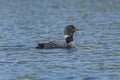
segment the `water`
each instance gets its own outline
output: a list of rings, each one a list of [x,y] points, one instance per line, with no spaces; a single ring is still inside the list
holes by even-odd
[[[120,78],[120,9],[119,0],[72,0],[74,1],[66,0],[11,0],[0,0],[0,80],[119,80]],[[60,40],[60,41],[64,40],[63,32],[64,28],[67,24],[72,24],[81,29],[79,32],[75,33],[74,39],[76,44],[75,48],[68,50],[60,49],[41,50],[33,48],[40,42],[45,42],[55,40]]]

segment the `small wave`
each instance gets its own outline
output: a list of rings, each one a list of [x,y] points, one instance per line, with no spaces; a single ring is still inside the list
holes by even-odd
[[[25,47],[27,45],[14,45],[10,46],[0,46],[1,48],[4,47],[4,48],[11,47]]]
[[[11,46],[0,46],[0,50],[3,51],[10,51],[13,50],[11,51],[16,50],[27,50],[33,48],[34,50],[34,47],[23,45],[13,45]]]

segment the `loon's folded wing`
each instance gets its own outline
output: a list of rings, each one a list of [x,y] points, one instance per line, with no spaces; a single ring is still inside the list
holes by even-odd
[[[48,49],[59,48],[68,48],[69,47],[67,43],[59,42],[55,41],[51,41],[47,43],[39,43],[36,48],[44,49]]]

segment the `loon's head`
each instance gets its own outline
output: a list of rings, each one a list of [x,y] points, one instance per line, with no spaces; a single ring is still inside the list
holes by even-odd
[[[68,44],[71,43],[73,40],[73,35],[76,31],[80,31],[79,30],[77,27],[76,29],[74,25],[70,25],[66,26],[66,27],[64,31],[64,36],[67,44],[68,42]]]

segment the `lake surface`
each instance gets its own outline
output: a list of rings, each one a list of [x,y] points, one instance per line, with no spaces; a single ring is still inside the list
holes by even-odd
[[[120,0],[0,0],[0,80],[120,80]],[[64,41],[63,31],[66,25],[70,25],[68,24],[72,24],[81,29],[81,31],[75,33],[74,38],[75,48],[67,50],[65,49],[47,49],[49,50],[44,49],[42,50],[33,48],[39,43],[42,42],[46,42],[56,40]]]

